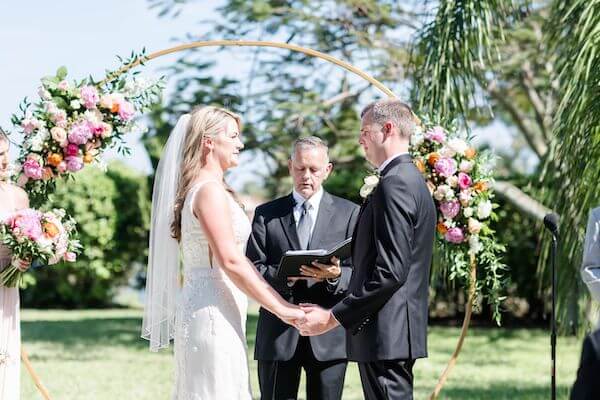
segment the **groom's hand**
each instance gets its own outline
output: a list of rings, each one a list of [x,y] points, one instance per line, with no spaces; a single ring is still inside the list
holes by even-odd
[[[316,336],[327,332],[333,329],[339,325],[339,323],[335,318],[330,311],[316,305],[304,303],[300,305],[305,314],[305,318],[297,327],[302,336]]]

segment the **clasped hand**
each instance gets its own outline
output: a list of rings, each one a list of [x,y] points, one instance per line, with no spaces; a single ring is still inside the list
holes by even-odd
[[[338,326],[339,324],[330,311],[323,308],[317,305],[307,303],[303,303],[296,309],[300,312],[285,318],[281,320],[297,328],[302,336],[314,336],[323,334]]]

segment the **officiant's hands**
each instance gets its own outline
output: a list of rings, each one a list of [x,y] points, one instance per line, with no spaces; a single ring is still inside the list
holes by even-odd
[[[335,257],[331,257],[331,264],[324,264],[314,261],[311,266],[302,265],[300,269],[302,275],[308,278],[312,278],[321,281],[328,279],[336,279],[340,277],[341,273],[340,260]]]
[[[334,317],[330,310],[327,310],[317,305],[311,304],[303,303],[299,305],[305,314],[304,319],[295,324],[296,327],[302,336],[314,336],[323,334],[339,326],[339,322]]]

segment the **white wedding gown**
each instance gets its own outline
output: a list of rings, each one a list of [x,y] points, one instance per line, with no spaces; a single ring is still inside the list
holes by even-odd
[[[173,399],[180,400],[226,400],[251,399],[245,329],[247,314],[247,296],[237,288],[221,269],[214,258],[211,260],[207,238],[200,223],[194,215],[192,210],[194,196],[205,182],[200,182],[189,191],[182,212],[182,234],[180,244],[184,269],[184,282],[176,313],[175,332],[176,383]],[[244,252],[247,240],[251,232],[251,226],[247,216],[231,195],[228,194],[230,212],[236,240],[240,250]]]

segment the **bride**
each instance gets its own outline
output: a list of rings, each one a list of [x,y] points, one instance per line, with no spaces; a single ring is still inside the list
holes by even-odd
[[[247,294],[283,320],[291,324],[305,316],[299,308],[284,301],[261,276],[245,257],[245,246],[251,230],[251,225],[234,193],[224,182],[224,171],[238,164],[239,151],[244,147],[240,138],[242,124],[239,116],[225,109],[213,107],[200,107],[181,117],[168,140],[158,167],[153,193],[152,220],[149,250],[149,260],[142,336],[150,341],[151,351],[168,347],[170,340],[175,339],[176,382],[173,399],[251,399],[247,361],[245,327],[247,312]],[[179,266],[180,256],[183,266],[183,285],[179,288]]]

